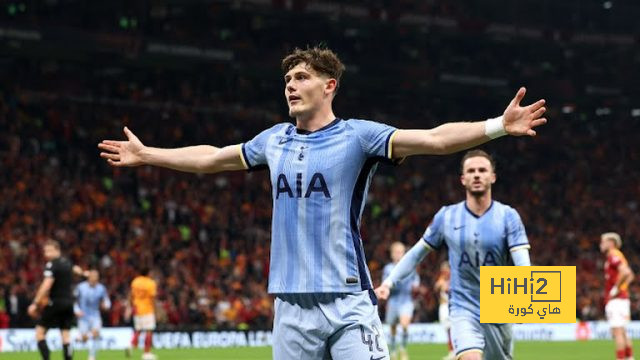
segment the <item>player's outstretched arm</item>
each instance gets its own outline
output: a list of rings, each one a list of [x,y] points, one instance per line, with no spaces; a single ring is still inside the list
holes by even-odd
[[[393,269],[388,277],[382,283],[379,287],[375,289],[376,296],[384,300],[388,298],[390,291],[397,282],[409,276],[426,255],[431,251],[431,247],[420,238],[417,243],[405,254]]]
[[[89,270],[83,270],[80,266],[76,265],[75,264],[72,268],[72,272],[77,275],[80,276],[87,278],[89,277]]]
[[[515,136],[536,136],[535,128],[546,123],[546,119],[542,117],[546,109],[544,105],[546,100],[540,100],[528,106],[521,106],[520,103],[527,90],[522,86],[505,110],[502,116],[485,121],[475,122],[461,122],[447,123],[429,130],[398,130],[393,137],[392,148],[394,158],[400,158],[412,155],[425,154],[449,154],[477,146],[490,140],[507,134]]]
[[[103,151],[99,155],[106,159],[110,165],[118,167],[130,167],[144,165],[152,165],[186,172],[199,173],[214,173],[224,171],[241,170],[246,169],[241,157],[241,145],[235,145],[219,148],[208,145],[202,145],[168,149],[149,147],[144,145],[126,126],[124,130],[127,141],[103,140],[97,147]]]
[[[531,264],[529,252],[528,247],[520,247],[522,248],[518,248],[511,251],[511,255],[514,266],[531,266]]]

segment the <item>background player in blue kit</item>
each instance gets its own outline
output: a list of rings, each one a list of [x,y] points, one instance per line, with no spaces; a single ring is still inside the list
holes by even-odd
[[[422,154],[448,154],[478,145],[504,134],[535,136],[535,127],[547,122],[542,116],[545,111],[543,99],[529,106],[519,106],[526,90],[522,87],[500,117],[478,122],[448,123],[429,130],[400,130],[387,125],[370,121],[338,118],[333,114],[332,103],[338,89],[344,66],[333,52],[327,49],[313,48],[305,50],[298,49],[283,59],[284,92],[289,108],[289,115],[295,118],[295,124],[281,123],[263,131],[246,143],[219,148],[207,145],[168,149],[146,147],[130,130],[125,128],[126,141],[105,140],[98,145],[109,164],[116,166],[154,165],[193,173],[214,173],[224,171],[269,168],[272,187],[273,207],[269,292],[275,295],[275,307],[273,355],[276,359],[320,359],[330,357],[356,359],[386,359],[389,355],[382,331],[370,275],[366,264],[360,231],[360,221],[369,184],[378,162]]]
[[[466,360],[481,360],[484,352],[484,358],[493,360],[512,359],[513,346],[511,324],[480,324],[480,266],[504,266],[512,263],[518,266],[530,266],[529,250],[530,246],[522,221],[515,209],[492,199],[491,188],[496,179],[494,160],[483,150],[473,150],[466,153],[461,162],[461,182],[466,190],[466,200],[456,204],[442,207],[435,216],[422,237],[397,265],[390,275],[375,292],[380,297],[385,299],[398,282],[410,273],[429,251],[439,249],[446,244],[449,250],[448,257],[451,268],[450,289],[450,308],[451,336],[457,359]]]
[[[408,339],[408,328],[413,316],[414,308],[414,304],[412,295],[414,290],[419,286],[420,280],[419,276],[415,270],[410,275],[398,282],[391,291],[387,302],[385,322],[390,325],[390,351],[392,359],[397,358],[404,360],[408,359],[408,355],[406,350]],[[406,250],[405,245],[400,242],[394,242],[390,248],[390,254],[392,262],[387,264],[383,269],[383,279],[386,279],[405,253]],[[396,344],[397,326],[399,323],[402,329],[402,333],[400,345],[396,353]]]
[[[107,310],[112,306],[105,286],[99,282],[99,274],[97,270],[91,269],[88,274],[88,279],[78,284],[75,290],[76,302],[75,301],[74,311],[78,320],[78,329],[83,342],[89,341],[89,360],[95,360],[99,341],[100,331],[102,327],[101,310]]]

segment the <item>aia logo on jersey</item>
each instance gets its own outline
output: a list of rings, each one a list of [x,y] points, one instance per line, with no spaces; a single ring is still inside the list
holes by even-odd
[[[461,256],[459,262],[458,266],[461,267],[465,264],[472,267],[489,266],[496,266],[497,262],[494,256],[491,252],[486,252],[483,259],[478,251],[475,251],[475,256],[471,256],[465,251],[463,251]]]
[[[331,198],[331,196],[325,180],[321,173],[314,173],[306,186],[303,186],[302,179],[302,173],[297,173],[293,188],[290,184],[290,182],[287,178],[286,175],[282,173],[278,175],[276,185],[276,200],[282,195],[286,195],[290,198],[309,198],[314,193],[322,194],[326,198]]]

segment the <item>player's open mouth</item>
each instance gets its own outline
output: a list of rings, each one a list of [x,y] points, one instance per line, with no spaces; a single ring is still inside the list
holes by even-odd
[[[288,98],[290,104],[292,104],[297,101],[299,101],[302,99],[298,96],[294,95],[290,95]]]

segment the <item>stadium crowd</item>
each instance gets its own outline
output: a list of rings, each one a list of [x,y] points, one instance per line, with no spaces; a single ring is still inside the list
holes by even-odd
[[[268,13],[247,22],[222,22],[234,35],[221,42],[237,50],[235,63],[200,64],[189,72],[181,65],[136,65],[105,59],[90,62],[76,59],[3,55],[0,85],[0,194],[0,327],[23,327],[33,325],[26,312],[45,264],[39,247],[48,236],[62,241],[65,253],[79,266],[97,266],[114,304],[105,317],[105,325],[124,325],[129,285],[138,264],[150,264],[159,285],[158,322],[164,328],[271,328],[273,301],[267,293],[271,191],[267,172],[223,173],[215,176],[182,174],[157,168],[111,169],[98,157],[97,142],[120,135],[122,126],[128,125],[146,145],[169,147],[198,143],[221,145],[243,142],[276,122],[287,121],[277,61],[292,45],[270,46],[269,39],[282,38],[288,27]],[[618,44],[587,45],[552,40],[544,49],[534,46],[548,40],[542,39],[522,43],[497,36],[480,39],[464,26],[456,31],[435,27],[412,32],[405,26],[362,21],[346,43],[344,30],[318,15],[306,15],[307,39],[299,39],[302,47],[314,38],[327,39],[350,66],[337,99],[337,116],[368,118],[401,127],[431,127],[446,121],[474,119],[498,114],[515,88],[524,83],[533,94],[530,99],[544,97],[550,107],[550,121],[534,139],[502,139],[483,147],[496,157],[498,178],[493,197],[512,204],[522,215],[532,245],[531,258],[534,265],[577,265],[578,317],[587,320],[603,318],[603,259],[597,248],[602,231],[619,231],[623,236],[623,249],[633,269],[640,272],[639,153],[636,140],[640,127],[640,112],[629,99],[638,98],[640,51]],[[460,155],[408,160],[398,167],[381,166],[371,187],[361,229],[374,283],[378,285],[391,242],[398,240],[413,245],[440,206],[462,200],[464,193],[458,179]],[[420,265],[422,285],[416,297],[416,321],[437,321],[437,294],[432,290],[444,252],[439,252]],[[640,319],[639,282],[632,284],[632,318]],[[172,30],[175,42],[192,37]],[[163,32],[149,25],[148,34],[163,37]]]

